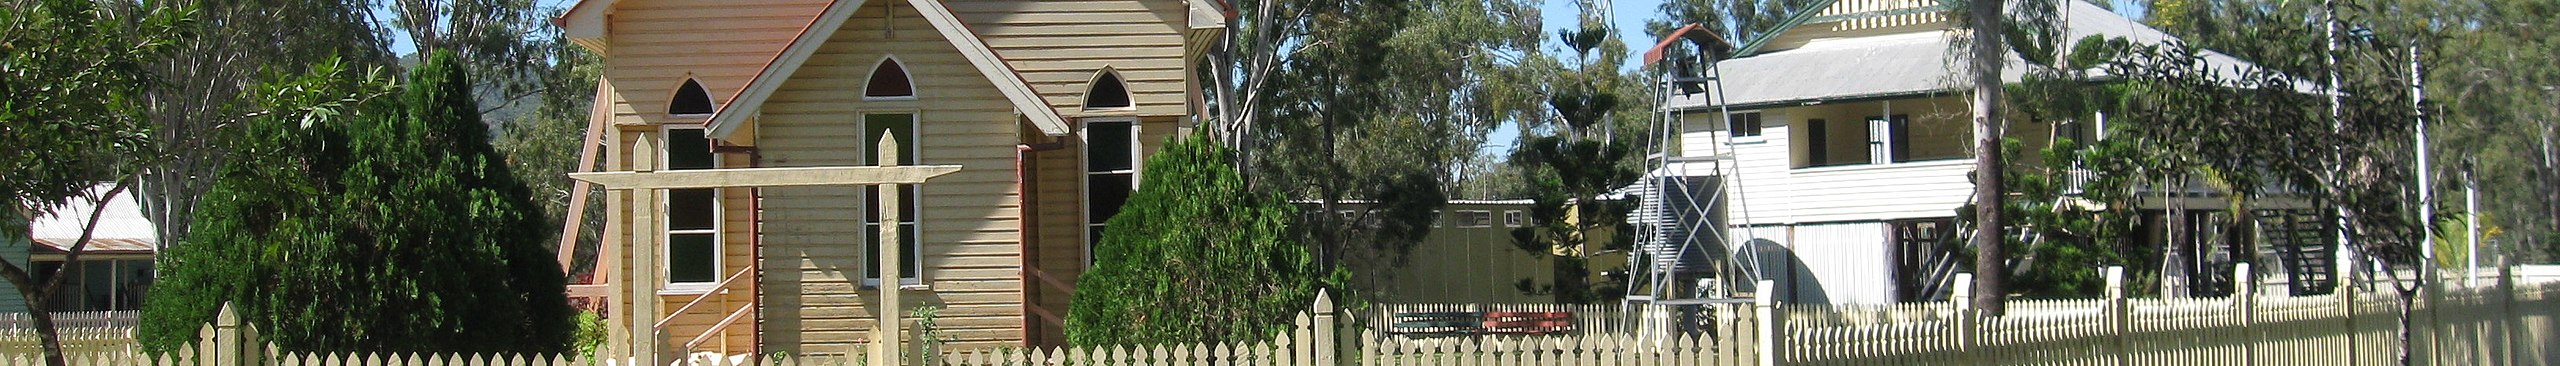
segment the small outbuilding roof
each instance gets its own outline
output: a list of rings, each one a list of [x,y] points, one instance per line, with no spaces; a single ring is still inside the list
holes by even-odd
[[[157,247],[157,226],[148,219],[135,199],[135,193],[128,190],[109,199],[101,211],[95,200],[76,197],[49,214],[31,221],[31,235],[37,251],[66,252],[77,243],[93,214],[102,212],[85,253],[153,253]],[[91,188],[86,196],[96,196],[112,189],[112,183],[102,183]]]

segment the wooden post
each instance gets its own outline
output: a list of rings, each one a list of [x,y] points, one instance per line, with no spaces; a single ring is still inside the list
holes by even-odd
[[[1328,291],[1320,289],[1312,308],[1315,314],[1313,343],[1316,349],[1315,360],[1315,365],[1335,365],[1338,358],[1337,353],[1340,349],[1337,338],[1336,313]]]
[[[244,342],[242,338],[241,322],[231,303],[225,302],[219,309],[214,326],[214,333],[210,340],[197,347],[210,349],[213,354],[212,364],[226,366],[244,364]]]
[[[2104,313],[2108,315],[2109,329],[2113,332],[2114,358],[2114,366],[2129,366],[2133,363],[2130,359],[2130,309],[2128,305],[2124,275],[2124,266],[2108,266],[2104,272],[2106,287],[2105,291],[2107,308]]]
[[[2499,298],[2502,320],[2524,319],[2516,312],[2515,300],[2516,294],[2514,276],[2506,255],[2500,254],[2496,263],[2497,269],[2497,279],[2495,284]],[[2518,344],[2513,321],[2498,321],[2491,323],[2498,328],[2500,355],[2498,365],[2515,365],[2515,350]]]
[[[633,280],[622,256],[628,248],[631,229],[629,211],[633,206],[633,191],[608,189],[605,193],[605,210],[609,213],[626,213],[626,215],[608,215],[600,239],[599,250],[595,267],[602,284],[626,286]],[[607,360],[615,360],[634,353],[631,348],[634,328],[629,325],[635,322],[628,316],[610,316],[606,318],[608,329],[606,348],[598,355]],[[622,169],[628,161],[629,150],[619,143],[623,133],[618,127],[605,130],[608,151],[605,164],[607,170]],[[607,314],[633,314],[627,303],[628,294],[617,294],[608,288],[599,299],[605,302],[603,306]]]
[[[901,209],[903,204],[900,184],[881,184],[876,187],[879,216],[879,258],[874,258],[880,269],[879,291],[880,309],[876,311],[880,330],[875,337],[883,346],[871,365],[896,365],[904,346],[902,289],[902,226]],[[880,166],[898,166],[900,147],[893,133],[884,133],[877,145],[880,152]]]
[[[2356,316],[2355,286],[2349,285],[2353,273],[2341,273],[2341,277],[2335,282],[2333,295],[2336,299],[2344,320],[2345,348],[2343,364],[2350,365],[2360,364],[2357,359],[2364,350],[2356,349],[2361,345],[2355,340],[2358,336],[2358,328]]]
[[[2421,243],[2429,252],[2428,256],[2422,260],[2421,271],[2418,275],[2422,280],[2418,305],[2424,307],[2426,311],[2416,314],[2423,317],[2423,322],[2413,321],[2413,332],[2412,348],[2423,352],[2424,358],[2422,362],[2428,365],[2442,365],[2442,346],[2440,339],[2444,325],[2440,317],[2440,313],[2443,285],[2446,279],[2432,252],[2434,246],[2431,241]]]
[[[616,314],[629,318],[632,356],[637,358],[637,362],[653,365],[666,364],[665,333],[655,327],[655,319],[662,317],[658,295],[659,285],[665,281],[659,240],[664,237],[667,221],[659,209],[664,191],[653,189],[633,190],[631,207],[633,212],[629,241],[630,275],[625,276],[630,288],[627,301],[631,304],[631,314]],[[659,133],[641,132],[630,152],[634,157],[627,160],[635,171],[657,171],[655,155],[661,151],[664,135]]]
[[[2250,264],[2244,262],[2235,264],[2234,273],[2235,284],[2234,305],[2240,312],[2241,319],[2240,338],[2242,357],[2239,364],[2243,366],[2253,366],[2257,364],[2256,351],[2256,320],[2259,285],[2258,279]]]
[[[1958,273],[1956,277],[1955,286],[1950,301],[1954,307],[1951,317],[1953,320],[1952,325],[1956,334],[1959,357],[1965,364],[1985,364],[1977,358],[1979,319],[1974,315],[1976,310],[1971,299],[1975,289],[1972,288],[1972,273]]]
[[[1757,283],[1759,294],[1754,298],[1757,315],[1758,350],[1759,366],[1776,366],[1780,364],[1783,339],[1781,312],[1779,308],[1780,303],[1774,298],[1776,282],[1772,280],[1762,280]]]

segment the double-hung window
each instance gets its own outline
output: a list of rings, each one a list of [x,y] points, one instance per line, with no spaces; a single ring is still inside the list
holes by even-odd
[[[1094,260],[1093,247],[1101,243],[1108,220],[1118,213],[1135,188],[1137,161],[1137,126],[1133,121],[1125,120],[1085,121],[1085,173],[1087,194],[1085,218],[1087,243],[1086,258],[1088,265]]]
[[[719,223],[721,218],[718,190],[711,188],[667,189],[664,201],[666,216],[664,255],[665,277],[669,290],[704,290],[720,279]],[[666,170],[695,170],[716,168],[718,163],[703,129],[696,127],[670,127],[664,131],[663,164]]]
[[[897,164],[901,166],[918,165],[920,152],[916,116],[911,113],[870,113],[862,116],[863,132],[862,142],[863,166],[881,165],[879,142],[886,138],[895,140],[899,149]],[[920,240],[923,235],[919,225],[923,198],[917,185],[908,184],[897,186],[900,204],[897,225],[902,256],[906,259],[898,274],[900,285],[919,285],[923,253]],[[879,211],[882,189],[878,186],[863,187],[866,201],[863,211],[865,286],[878,286],[882,275],[876,259],[880,255],[883,221]]]
[[[1733,137],[1757,137],[1762,135],[1764,127],[1761,112],[1745,112],[1743,113],[1735,113],[1728,116],[1728,129]]]

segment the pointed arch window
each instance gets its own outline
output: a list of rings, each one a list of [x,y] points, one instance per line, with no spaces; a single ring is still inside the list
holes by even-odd
[[[714,108],[711,100],[703,86],[694,79],[688,78],[676,91],[668,107],[667,113],[672,116],[703,116],[713,114]]]
[[[915,92],[909,75],[899,60],[894,57],[884,57],[873,69],[865,84],[863,98],[868,99],[911,99],[915,97]]]
[[[1105,69],[1098,74],[1089,85],[1085,98],[1084,110],[1102,110],[1123,109],[1132,108],[1131,96],[1122,79],[1114,70]]]

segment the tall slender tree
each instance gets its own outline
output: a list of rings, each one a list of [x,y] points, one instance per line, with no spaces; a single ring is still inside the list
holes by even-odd
[[[1964,0],[1959,2],[1967,32],[1965,71],[1971,87],[1971,108],[1974,130],[1975,171],[1973,175],[1975,210],[1972,242],[1977,254],[1973,288],[1975,308],[1990,316],[2002,315],[2005,309],[2005,236],[2004,232],[2003,157],[1999,150],[2006,122],[2003,113],[2003,85],[2001,74],[2007,48],[2003,46],[2008,20],[2004,13],[2002,0]]]
[[[360,65],[387,66],[392,61],[365,16],[366,4],[358,0],[222,1],[116,1],[104,3],[129,8],[126,12],[182,8],[195,9],[195,21],[185,25],[190,36],[174,41],[171,52],[150,64],[147,70],[161,82],[149,84],[139,99],[154,127],[153,134],[160,159],[149,162],[133,190],[165,245],[177,246],[190,230],[197,199],[209,189],[223,153],[213,145],[213,135],[242,123],[265,107],[249,104],[242,94],[267,75],[302,73],[310,65],[336,58]]]

